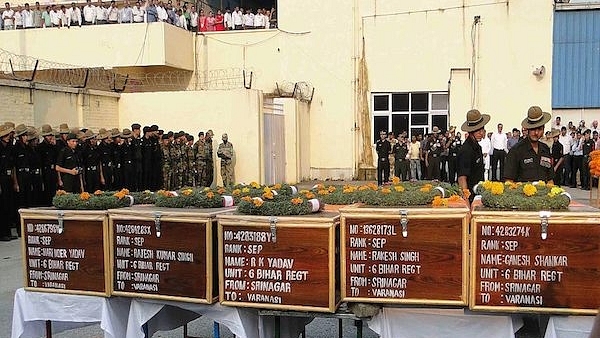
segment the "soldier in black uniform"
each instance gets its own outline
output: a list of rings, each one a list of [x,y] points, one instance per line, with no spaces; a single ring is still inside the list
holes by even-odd
[[[582,149],[583,153],[581,169],[580,173],[581,187],[582,190],[590,190],[590,173],[589,169],[590,153],[595,150],[595,143],[593,139],[591,139],[591,130],[587,128],[584,132],[584,140],[582,145]]]
[[[56,171],[60,173],[63,186],[65,191],[73,193],[81,193],[83,190],[83,185],[81,177],[82,169],[80,160],[75,151],[78,142],[76,134],[69,133],[67,137],[67,146],[59,151],[56,163]]]
[[[478,110],[474,109],[467,112],[466,117],[466,121],[461,125],[461,130],[468,133],[468,137],[458,151],[457,157],[457,179],[459,186],[463,189],[468,189],[470,193],[469,201],[472,202],[475,195],[473,189],[475,185],[484,179],[484,161],[481,147],[478,142],[485,137],[485,125],[490,121],[490,115],[481,114]]]
[[[393,155],[394,153],[395,164],[394,166],[395,176],[399,178],[403,181],[408,181],[409,163],[409,159],[407,158],[408,152],[408,144],[402,132],[398,137],[398,142],[394,144],[392,151]]]
[[[12,236],[10,228],[11,228],[12,217],[7,217],[4,215],[11,215],[14,211],[14,189],[16,185],[16,177],[14,165],[14,159],[10,142],[11,134],[14,130],[13,128],[6,124],[0,126],[0,207],[0,211],[3,217],[0,217],[0,241],[9,241],[18,237]]]
[[[461,147],[462,146],[461,133],[457,133],[450,141],[448,151],[448,183],[453,184],[457,182],[457,157]]]
[[[553,163],[550,148],[544,143],[539,141],[544,134],[544,126],[551,118],[550,114],[542,111],[540,107],[533,106],[528,109],[528,115],[522,122],[523,129],[527,130],[527,138],[513,146],[506,157],[505,166],[505,175],[504,179],[507,181],[528,182],[541,180],[553,183],[554,176]]]
[[[102,171],[101,156],[101,152],[97,143],[96,136],[91,130],[87,130],[85,136],[85,149],[82,155],[83,165],[85,173],[85,178],[84,185],[85,191],[92,193],[101,189],[105,182]]]
[[[120,131],[117,129],[111,129],[111,140],[112,138],[111,147],[111,151],[113,162],[113,183],[111,187],[112,190],[119,190],[124,188],[123,181],[122,172],[121,151],[121,147],[120,147],[122,140]]]
[[[121,134],[122,142],[120,146],[121,165],[122,179],[123,187],[131,190],[135,182],[135,170],[133,160],[133,149],[130,142],[132,136],[132,132],[128,129],[124,129]]]
[[[114,164],[111,143],[112,140],[110,132],[109,132],[104,129],[100,129],[99,133],[97,137],[100,142],[98,146],[98,150],[100,158],[102,177],[104,180],[101,187],[105,190],[110,189],[113,185],[113,168]]]
[[[160,141],[158,137],[159,129],[157,125],[151,125],[150,128],[151,136],[150,138],[152,146],[152,153],[150,171],[151,169],[151,190],[155,191],[161,188],[162,182],[162,168],[161,164],[162,156],[162,152],[160,146]]]
[[[59,151],[63,148],[67,146],[67,141],[66,139],[70,131],[68,124],[64,123],[59,126],[59,132],[60,136],[56,141],[57,151]]]
[[[428,142],[426,150],[426,157],[427,175],[430,180],[439,180],[441,175],[440,170],[440,157],[443,150],[442,143],[439,133],[439,128],[435,125],[432,130],[433,134],[433,138]]]
[[[37,207],[45,205],[44,188],[42,170],[43,163],[41,155],[38,150],[39,142],[39,136],[38,131],[34,128],[30,128],[27,133],[28,149],[29,153],[32,194],[31,206],[35,206]]]
[[[143,129],[143,137],[141,141],[142,160],[143,168],[142,173],[143,177],[142,182],[142,189],[146,190],[147,189],[153,190],[152,164],[153,156],[153,143],[151,137],[150,127],[146,125]]]
[[[27,127],[23,124],[19,124],[15,130],[15,135],[17,139],[16,143],[13,149],[14,153],[17,182],[17,209],[21,208],[25,208],[32,205],[33,199],[32,183],[31,179],[30,154],[27,143]]]
[[[551,149],[551,153],[553,161],[554,179],[555,184],[559,184],[562,179],[562,171],[564,160],[563,149],[563,145],[558,141],[560,133],[560,130],[556,129],[553,129],[548,137],[552,139],[553,141]]]
[[[131,125],[132,136],[130,143],[132,151],[132,156],[134,171],[134,175],[130,190],[135,191],[140,191],[148,189],[143,186],[143,167],[142,144],[142,140],[140,132],[141,127],[139,123],[135,123]]]
[[[42,164],[42,176],[44,189],[42,195],[41,206],[48,206],[52,205],[52,199],[56,192],[57,188],[57,176],[58,174],[55,169],[56,160],[58,153],[58,149],[56,145],[56,140],[51,125],[46,124],[41,127],[41,136],[43,137],[43,141],[38,145],[37,152],[39,153]]]
[[[389,155],[391,152],[391,145],[387,138],[387,132],[383,130],[380,133],[380,139],[376,143],[376,152],[378,156],[377,175],[377,179],[379,187],[384,183],[388,182],[389,178],[390,167],[389,160]]]

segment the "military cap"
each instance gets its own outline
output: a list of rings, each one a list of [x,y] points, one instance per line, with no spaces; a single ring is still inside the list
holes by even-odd
[[[152,125],[150,128],[150,130],[151,132],[158,131],[158,129],[159,129],[157,125]]]
[[[193,141],[194,139],[194,137],[193,136],[188,134],[189,135],[186,135],[187,142],[188,141]]]
[[[138,123],[135,123],[131,125],[131,130],[139,130],[141,127],[142,126]]]
[[[68,135],[66,139],[67,141],[72,140],[76,140],[78,139],[76,134],[72,133],[68,133]]]
[[[130,130],[126,128],[125,128],[121,134],[121,137],[124,138],[129,138],[133,135],[132,134],[131,130]]]
[[[59,133],[62,134],[69,134],[70,132],[70,128],[69,130],[68,124],[64,123],[59,125]]]
[[[161,138],[164,140],[169,139],[169,135],[167,134],[163,134]]]
[[[87,129],[84,134],[85,140],[87,140],[95,138],[96,136],[91,129]]]
[[[39,136],[37,129],[33,127],[29,127],[27,131],[27,140],[29,141],[33,140],[40,137]]]
[[[19,124],[15,129],[15,136],[19,136],[24,135],[27,131],[27,127],[23,124]]]
[[[163,133],[164,135],[164,130],[160,129],[158,130],[158,134],[162,135]]]
[[[106,139],[111,136],[111,133],[106,130],[107,129],[101,128],[99,132],[97,137],[99,140],[103,140]]]
[[[13,131],[15,127],[15,123],[13,122],[7,121],[9,122],[5,122],[5,125],[7,125],[12,128],[13,128]]]
[[[43,124],[41,128],[41,136],[49,136],[54,135],[54,132],[52,128],[49,124]]]
[[[111,130],[111,137],[113,138],[120,137],[121,135],[120,131],[118,130],[120,129],[114,128],[112,129]]]
[[[7,124],[2,124],[4,125],[0,125],[0,137],[4,137],[11,133],[13,130],[14,132],[14,128]]]
[[[144,126],[142,130],[145,134],[146,133],[150,131],[150,127],[148,126]]]
[[[170,137],[169,138],[174,136],[174,133],[171,131],[170,131],[166,134]]]
[[[180,132],[174,133],[174,138],[176,138],[176,139],[182,136]]]

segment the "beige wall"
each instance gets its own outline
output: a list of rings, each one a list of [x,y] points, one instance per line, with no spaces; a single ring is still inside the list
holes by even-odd
[[[476,93],[472,101],[470,79],[465,79],[464,72],[454,72],[451,80],[460,82],[458,86],[452,83],[450,125],[460,125],[464,120],[466,111],[471,108],[471,102],[482,111],[492,115],[491,125],[502,122],[507,126],[518,126],[524,117],[529,106],[538,105],[548,112],[551,106],[552,40],[553,2],[544,0],[512,1],[467,0],[374,1],[360,1],[371,89],[373,91],[447,91],[451,68],[473,68],[471,60],[472,53],[471,32],[474,16],[481,16],[475,47],[477,51],[475,73]],[[531,72],[542,65],[546,66],[547,74],[539,81]],[[455,9],[437,10],[451,7]]]
[[[84,26],[67,29],[48,28],[40,29],[2,31],[2,39],[0,39],[0,48],[12,53],[69,65],[93,67],[107,67],[148,66],[165,65],[187,70],[194,70],[193,38],[191,33],[171,25],[163,23],[152,23],[150,24],[113,25]],[[2,60],[1,67],[9,69],[8,60]],[[0,54],[4,58],[8,58],[4,55]]]
[[[35,89],[30,90],[28,84],[15,81],[0,81],[0,121],[12,121],[16,124],[22,123],[38,127],[47,123],[55,127],[62,123],[67,123],[72,127],[87,127],[97,132],[100,127],[110,128],[118,126],[118,94],[95,91],[85,91],[61,87],[41,85],[37,85]]]
[[[215,184],[222,185],[222,180],[220,174],[220,162],[216,156],[216,149],[221,140],[221,135],[226,132],[235,149],[235,178],[237,182],[261,181],[263,174],[261,168],[262,159],[261,132],[262,92],[255,90],[237,90],[235,91],[198,91],[147,93],[130,93],[122,94],[119,101],[120,121],[121,128],[129,127],[132,123],[137,122],[143,125],[158,124],[165,132],[170,130],[177,131],[182,130],[195,136],[195,141],[199,131],[206,131],[211,128],[215,134],[213,141],[215,161]]]

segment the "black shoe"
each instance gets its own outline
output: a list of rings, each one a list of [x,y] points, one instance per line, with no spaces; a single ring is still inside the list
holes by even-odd
[[[0,236],[0,241],[7,242],[11,240],[12,239],[8,236],[2,236],[1,238]]]

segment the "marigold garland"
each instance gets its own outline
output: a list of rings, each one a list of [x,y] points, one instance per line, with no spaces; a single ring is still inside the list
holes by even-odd
[[[478,185],[476,192],[482,196],[482,202],[485,207],[504,210],[524,210],[528,211],[549,210],[563,210],[567,209],[570,202],[570,198],[563,189],[552,184],[541,181],[527,183],[517,182],[508,182],[504,183],[498,182],[484,181]],[[499,186],[508,187],[500,192]]]

